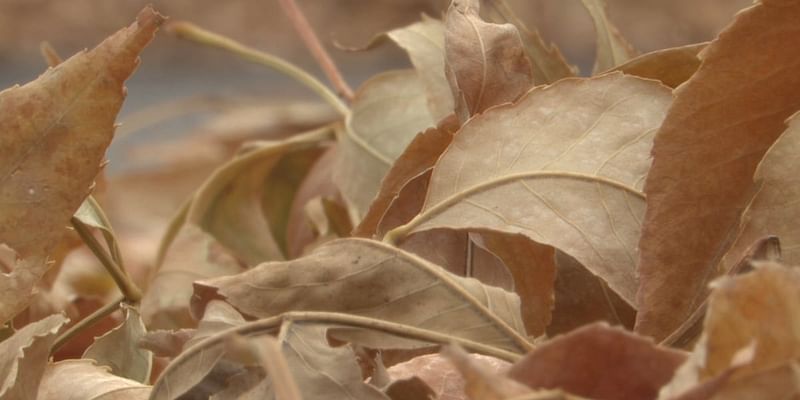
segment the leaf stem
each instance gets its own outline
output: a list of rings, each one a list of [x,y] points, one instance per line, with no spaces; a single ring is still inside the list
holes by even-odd
[[[141,300],[142,294],[140,290],[130,279],[124,271],[114,260],[96,239],[86,225],[76,217],[71,217],[71,224],[83,241],[105,268],[111,276],[128,302],[135,304]]]
[[[334,93],[324,84],[300,68],[280,58],[244,45],[234,40],[207,30],[186,21],[177,21],[169,24],[167,30],[174,33],[179,37],[193,41],[201,44],[218,48],[231,52],[244,59],[273,69],[294,79],[313,91],[343,115],[349,114],[349,107],[340,100],[338,96]]]
[[[125,300],[124,296],[120,296],[113,301],[105,305],[79,321],[58,337],[56,339],[51,348],[50,353],[52,355],[61,347],[83,330],[91,326],[120,308],[121,304]]]
[[[339,94],[348,100],[353,100],[353,91],[343,78],[339,70],[327,51],[325,50],[301,9],[297,5],[295,0],[279,0],[280,3],[286,15],[290,20],[295,29],[312,55],[316,60],[332,85],[338,90]]]

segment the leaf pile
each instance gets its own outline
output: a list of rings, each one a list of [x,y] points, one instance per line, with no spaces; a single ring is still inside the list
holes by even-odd
[[[356,52],[392,42],[408,53],[412,68],[386,71],[366,80],[353,94],[340,79],[332,79],[343,99],[311,75],[285,61],[184,22],[169,22],[170,33],[224,50],[279,71],[316,92],[332,109],[309,107],[287,119],[288,107],[257,115],[245,134],[228,121],[242,121],[242,108],[223,111],[222,130],[175,145],[196,153],[158,160],[167,169],[107,176],[102,171],[129,75],[165,18],[147,6],[131,24],[99,44],[62,62],[52,48],[44,48],[51,67],[33,82],[0,93],[0,399],[443,399],[735,399],[800,397],[797,374],[800,363],[800,230],[793,227],[800,214],[800,51],[800,1],[761,0],[739,13],[714,40],[640,55],[613,25],[603,1],[582,0],[597,32],[597,56],[591,76],[583,76],[500,0],[453,0],[440,19],[429,17],[378,36]],[[281,2],[329,76],[338,76],[293,1]]]

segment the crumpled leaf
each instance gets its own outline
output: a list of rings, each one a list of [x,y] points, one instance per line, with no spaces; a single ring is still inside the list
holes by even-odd
[[[687,358],[685,353],[657,346],[648,339],[628,332],[623,329],[611,327],[605,323],[594,323],[550,340],[531,351],[524,358],[513,365],[508,373],[510,377],[534,389],[561,389],[576,395],[593,399],[654,399],[658,393],[659,388],[670,380],[673,373]]]
[[[793,50],[800,45],[800,2],[766,0],[738,13],[736,18],[700,55],[703,63],[692,78],[676,90],[676,97],[657,135],[652,149],[653,163],[645,185],[647,205],[639,247],[640,251],[639,273],[641,285],[637,295],[637,332],[662,339],[680,325],[702,301],[707,294],[706,284],[722,271],[715,270],[721,257],[734,239],[740,216],[755,190],[752,177],[758,163],[784,129],[784,120],[800,108],[800,77],[791,66],[800,64],[800,53]]]
[[[517,28],[521,36],[522,42],[532,67],[534,85],[551,84],[560,79],[575,76],[577,69],[565,60],[558,47],[551,43],[546,44],[535,27],[528,27],[518,18],[504,0],[494,0],[487,2],[490,9],[498,14],[497,20],[511,23]]]
[[[662,398],[674,396],[725,373],[733,366],[737,368],[727,382],[716,386],[715,398],[735,399],[754,398],[790,398],[798,396],[800,389],[797,384],[798,365],[797,359],[800,354],[800,338],[798,326],[800,322],[800,270],[771,262],[763,262],[752,272],[734,277],[721,278],[713,283],[703,336],[695,348],[692,356],[662,393]],[[741,351],[753,347],[754,354],[741,363]]]
[[[283,259],[285,255],[285,233],[289,210],[297,187],[315,159],[321,154],[323,142],[330,137],[330,127],[323,128],[280,141],[253,142],[246,144],[235,158],[216,170],[196,193],[187,212],[187,222],[198,225],[250,266],[263,261]]]
[[[627,42],[615,26],[610,21],[607,14],[607,3],[603,0],[580,0],[592,18],[595,28],[597,40],[596,53],[596,58],[593,72],[597,73],[608,70],[622,64],[637,55],[637,51]]]
[[[45,366],[50,356],[50,350],[59,330],[68,321],[61,315],[55,314],[27,325],[17,331],[10,337],[0,342],[0,399],[5,400],[28,399],[36,399],[39,388],[39,383],[45,373]]]
[[[82,358],[95,360],[99,366],[108,366],[112,374],[146,384],[149,380],[153,362],[152,353],[139,347],[139,341],[146,333],[146,329],[137,309],[123,303],[122,307],[125,313],[125,318],[121,324],[102,336],[95,338],[94,343],[87,348]]]
[[[110,373],[107,367],[95,365],[92,360],[66,360],[47,365],[36,400],[146,400],[150,397],[151,387],[134,381],[116,376]]]
[[[591,271],[607,281],[609,286],[631,304],[638,284],[635,273],[636,248],[644,206],[644,197],[640,190],[650,164],[648,154],[655,130],[660,124],[671,97],[669,89],[653,81],[613,73],[589,79],[564,79],[550,86],[532,89],[515,104],[498,106],[465,124],[435,166],[424,208],[420,214],[407,224],[387,234],[388,240],[397,240],[411,233],[437,228],[462,229],[483,229],[522,234],[537,242],[554,246],[576,258]]]
[[[445,71],[454,99],[456,115],[462,123],[471,116],[482,112],[491,106],[513,101],[530,88],[533,83],[533,72],[521,42],[519,33],[514,25],[488,23],[482,20],[478,14],[480,2],[476,0],[457,0],[450,3],[445,19],[445,49],[446,67]]]
[[[35,81],[0,92],[0,107],[3,111],[0,121],[0,153],[5,154],[0,160],[0,241],[15,250],[21,258],[12,272],[0,275],[0,287],[4,300],[0,309],[0,324],[7,321],[23,309],[29,301],[33,288],[48,268],[45,258],[58,243],[70,219],[91,190],[95,177],[101,169],[104,154],[114,134],[114,122],[125,96],[124,82],[138,64],[138,54],[150,41],[164,18],[148,7],[141,11],[135,23],[111,36],[93,50],[80,53],[46,72]]]
[[[793,173],[800,164],[798,153],[800,149],[800,114],[796,113],[788,120],[788,128],[769,149],[755,171],[753,180],[759,188],[742,215],[736,238],[721,263],[721,272],[729,271],[746,253],[749,246],[758,239],[768,235],[775,235],[780,238],[782,249],[781,255],[784,262],[790,265],[800,265],[800,232],[795,227],[794,223],[800,216],[800,209],[797,205],[800,201],[800,194],[790,189],[800,185],[797,175]]]
[[[339,156],[334,169],[333,178],[343,196],[350,204],[357,222],[365,214],[381,185],[381,181],[397,157],[401,154],[417,133],[437,124],[428,111],[425,90],[414,70],[399,70],[381,73],[373,77],[363,84],[356,94],[352,104],[351,111],[346,120],[346,127],[339,138]]]
[[[325,244],[303,258],[286,262],[266,263],[237,275],[196,282],[195,307],[201,306],[209,292],[218,293],[243,313],[261,318],[275,316],[284,312],[309,310],[343,312],[396,322],[477,341],[517,352],[528,347],[519,313],[519,298],[514,294],[482,284],[474,279],[462,278],[448,273],[441,268],[413,255],[380,242],[354,238],[336,240]]]
[[[675,88],[690,78],[699,68],[701,61],[698,54],[707,46],[706,42],[658,50],[636,57],[613,69],[614,70],[645,78],[655,79],[670,87]]]

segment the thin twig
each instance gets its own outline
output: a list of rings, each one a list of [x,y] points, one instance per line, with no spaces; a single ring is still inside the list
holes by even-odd
[[[204,29],[185,21],[180,21],[168,24],[168,31],[174,33],[179,37],[199,43],[229,51],[242,58],[260,65],[267,66],[294,79],[316,93],[343,115],[349,114],[349,107],[324,84],[300,68],[280,58],[244,45],[231,39]]]
[[[125,300],[123,296],[120,297],[100,308],[88,316],[79,321],[56,339],[51,348],[50,354],[54,353],[81,331],[91,326],[120,308],[121,303]]]
[[[135,285],[92,234],[89,228],[81,221],[77,217],[72,217],[71,222],[73,227],[87,246],[102,264],[118,286],[124,297],[129,302],[135,304],[141,300],[142,294],[139,288]]]
[[[320,43],[319,39],[300,8],[297,5],[294,0],[280,0],[280,3],[285,13],[292,23],[293,26],[314,58],[316,60],[331,83],[341,96],[348,100],[353,100],[353,91],[344,79],[329,54]]]

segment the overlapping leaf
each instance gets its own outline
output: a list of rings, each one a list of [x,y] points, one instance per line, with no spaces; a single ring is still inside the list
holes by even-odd
[[[642,285],[637,295],[637,331],[662,339],[682,323],[706,295],[706,283],[718,273],[716,266],[735,236],[740,216],[754,190],[752,177],[759,161],[784,129],[783,121],[800,108],[800,76],[794,72],[800,63],[800,53],[793,50],[800,44],[800,2],[768,0],[759,3],[739,13],[734,21],[701,54],[702,64],[696,73],[676,91],[676,98],[656,137],[653,147],[653,164],[645,186],[647,208],[640,244],[639,274]]]
[[[410,233],[436,228],[467,229],[485,229],[522,234],[540,243],[553,245],[571,255],[604,280],[627,301],[632,303],[638,282],[635,275],[636,249],[645,200],[640,190],[650,164],[648,155],[654,134],[671,100],[670,90],[658,83],[616,73],[589,79],[566,79],[548,87],[533,89],[515,104],[496,107],[464,125],[435,166],[424,208],[410,223],[389,233],[396,241]]]
[[[86,349],[82,358],[95,360],[99,366],[109,366],[111,374],[143,383],[149,382],[153,362],[152,353],[140,348],[138,344],[140,339],[145,335],[146,329],[137,309],[124,305],[125,317],[122,324],[100,337],[96,338],[93,344]]]
[[[45,373],[45,365],[50,356],[50,350],[59,330],[67,321],[62,315],[53,315],[39,321],[27,325],[0,343],[0,397],[3,400],[30,399],[37,398],[40,381]]]
[[[675,88],[690,78],[700,66],[699,52],[706,47],[709,43],[700,43],[659,50],[644,54],[628,61],[614,68],[627,74],[658,80],[670,87]]]
[[[612,23],[609,19],[605,0],[581,0],[583,5],[589,13],[595,26],[596,38],[597,42],[596,49],[596,58],[593,71],[596,73],[608,70],[617,66],[636,56],[637,52],[624,38],[619,31]]]
[[[145,400],[149,398],[151,387],[132,380],[119,377],[111,374],[107,368],[95,365],[91,360],[65,360],[53,364],[49,364],[45,370],[37,400]]]

